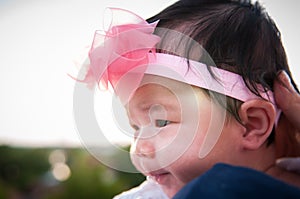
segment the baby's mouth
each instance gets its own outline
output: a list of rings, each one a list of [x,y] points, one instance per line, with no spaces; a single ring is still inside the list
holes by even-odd
[[[163,185],[161,184],[166,184],[167,182],[168,177],[172,174],[171,173],[165,170],[157,170],[159,171],[154,171],[149,173],[148,176],[157,182],[157,183]]]

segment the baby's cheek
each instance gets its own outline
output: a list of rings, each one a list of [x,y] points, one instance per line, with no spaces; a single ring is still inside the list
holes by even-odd
[[[180,175],[180,181],[181,181],[186,184],[188,183],[202,174],[201,167],[201,165],[197,165],[197,166],[189,164],[183,169],[179,171],[181,172]]]
[[[131,144],[130,151],[130,155],[131,161],[137,170],[141,172],[142,173],[144,173],[140,164],[141,161],[138,159],[140,159],[138,155],[137,156],[136,142],[134,142]]]

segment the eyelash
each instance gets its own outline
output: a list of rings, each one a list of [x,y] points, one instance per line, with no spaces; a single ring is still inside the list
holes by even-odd
[[[161,127],[159,128],[164,127],[171,123],[171,121],[167,120],[155,120],[155,126],[157,127]]]
[[[159,128],[161,128],[167,126],[167,125],[172,123],[172,122],[168,120],[164,120],[158,119],[159,120],[155,120],[155,126]],[[132,127],[135,131],[139,131],[140,128],[136,125],[132,125]]]
[[[131,125],[134,130],[137,131],[140,129],[137,125]]]

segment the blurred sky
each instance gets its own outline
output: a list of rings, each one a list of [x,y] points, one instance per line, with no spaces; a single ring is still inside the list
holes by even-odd
[[[132,11],[146,18],[151,16],[173,2],[173,0],[53,0],[0,0],[0,72],[1,76],[0,81],[0,144],[7,144],[27,146],[67,146],[80,145],[80,140],[73,121],[72,98],[74,82],[67,74],[76,74],[76,64],[83,60],[93,37],[94,31],[102,28],[102,18],[105,7],[121,7]],[[263,3],[281,31],[284,45],[286,49],[290,66],[298,85],[300,85],[299,37],[300,33],[299,11],[300,1],[296,0],[264,0]],[[124,136],[117,134],[109,138],[114,141],[124,140]]]

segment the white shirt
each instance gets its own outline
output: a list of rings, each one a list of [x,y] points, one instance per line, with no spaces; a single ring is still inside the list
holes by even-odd
[[[114,199],[169,199],[167,195],[165,194],[160,186],[160,185],[150,178],[146,178],[148,179],[145,181],[137,187],[133,188],[118,195],[113,198]]]

